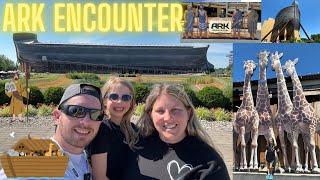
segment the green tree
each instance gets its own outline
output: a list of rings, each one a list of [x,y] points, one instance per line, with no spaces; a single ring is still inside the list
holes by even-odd
[[[6,71],[15,70],[16,68],[14,62],[12,61],[4,55],[0,55],[0,71]]]
[[[227,68],[225,69],[228,70],[232,70],[232,64],[229,64]]]
[[[320,38],[320,34],[313,34],[312,36],[311,34],[311,39],[316,39]]]
[[[228,67],[224,68],[219,68],[215,69],[215,71],[211,74],[214,76],[222,76],[227,77],[232,76],[232,65],[231,63]]]
[[[310,40],[306,38],[302,38],[300,39],[304,42],[311,43],[309,42],[314,43],[320,43],[320,34],[313,34],[310,36],[311,40]]]

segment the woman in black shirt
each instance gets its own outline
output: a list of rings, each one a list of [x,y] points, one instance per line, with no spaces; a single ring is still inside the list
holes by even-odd
[[[202,127],[196,116],[194,108],[188,96],[181,87],[174,85],[157,84],[153,88],[146,101],[144,112],[142,116],[137,123],[139,130],[139,140],[134,151],[130,151],[128,155],[128,161],[126,170],[125,170],[123,179],[137,179],[141,180],[148,179],[175,179],[184,180],[189,179],[226,180],[230,179],[224,161],[214,148],[209,136]]]
[[[269,139],[268,145],[266,147],[266,153],[267,169],[267,179],[272,179],[272,177],[274,173],[274,169],[276,164],[277,158],[277,152],[279,151],[276,147],[275,145],[274,147],[274,141],[272,137],[271,139]]]

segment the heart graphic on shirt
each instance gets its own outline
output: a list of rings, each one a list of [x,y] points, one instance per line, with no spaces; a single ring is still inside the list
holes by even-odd
[[[170,178],[170,180],[178,180],[181,176],[182,175],[189,171],[193,168],[191,164],[186,164],[181,167],[180,167],[178,162],[174,160],[173,160],[169,162],[167,166],[167,170],[169,174]]]

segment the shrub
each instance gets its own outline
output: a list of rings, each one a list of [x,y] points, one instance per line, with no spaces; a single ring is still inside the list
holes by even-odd
[[[96,74],[90,73],[70,73],[66,74],[66,77],[72,79],[87,79],[96,80],[100,80],[100,79]]]
[[[224,97],[224,102],[223,100],[224,104],[224,109],[231,111],[233,109],[233,105],[232,100],[228,99],[230,98]]]
[[[233,99],[233,86],[230,82],[230,84],[227,84],[223,90],[223,94],[224,96],[232,101]]]
[[[233,87],[231,83],[229,84],[227,84],[224,89],[223,94],[226,99],[225,104],[225,109],[231,110],[232,109],[233,95]]]
[[[232,110],[233,95],[233,91],[232,84],[228,84],[227,86],[226,84],[225,90],[224,88],[223,94],[225,97],[224,103],[225,101],[224,107],[225,109]]]
[[[1,108],[0,109],[0,116],[3,117],[10,117],[11,115],[9,112],[9,106],[5,106]]]
[[[221,109],[219,108],[214,110],[213,109],[213,113],[215,120],[220,121],[231,121],[232,119],[232,113],[224,110],[225,109]]]
[[[47,105],[49,105],[52,101],[55,104],[59,104],[61,98],[62,98],[64,91],[65,90],[61,87],[51,87],[47,89],[44,93],[44,100]]]
[[[37,110],[33,105],[28,105],[28,112],[26,107],[24,114],[23,112],[23,114],[25,117],[28,113],[28,116],[36,116],[38,112],[38,108]]]
[[[136,96],[136,103],[140,103],[145,102],[146,98],[148,95],[150,91],[150,89],[148,85],[142,84],[136,84],[134,85],[134,89]]]
[[[5,82],[0,82],[0,105],[8,103],[8,104],[10,103],[10,99],[5,93]]]
[[[193,90],[189,88],[185,88],[185,91],[189,97],[195,107],[196,107],[200,106],[200,102],[196,95],[196,94]]]
[[[40,116],[48,116],[53,115],[53,110],[54,112],[55,107],[44,105],[43,105],[38,108],[38,112],[37,115]]]
[[[214,87],[205,87],[197,93],[197,98],[201,101],[201,105],[202,105],[205,107],[210,108],[214,107],[214,108],[218,107],[222,107],[222,109],[225,105],[225,98],[222,91],[218,88]]]
[[[195,109],[196,114],[200,120],[214,121],[215,119],[214,120],[214,116],[213,112],[206,108],[202,107],[199,107]]]
[[[30,88],[29,100],[28,103],[34,106],[35,106],[39,103],[43,103],[44,101],[44,97],[42,93],[38,87],[34,86],[30,86],[29,88]],[[26,104],[27,103],[25,97],[24,100],[24,104]]]
[[[145,104],[143,103],[138,103],[138,105],[137,105],[135,110],[134,115],[138,116],[142,116],[142,115],[144,111]]]

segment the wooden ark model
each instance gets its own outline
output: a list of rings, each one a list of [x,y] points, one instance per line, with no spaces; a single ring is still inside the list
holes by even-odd
[[[8,178],[23,177],[63,177],[67,167],[69,159],[69,157],[65,155],[60,151],[58,147],[52,140],[48,139],[33,139],[21,139],[12,147],[15,151],[19,153],[19,156],[11,156],[7,153],[4,153],[0,158],[1,164]]]

